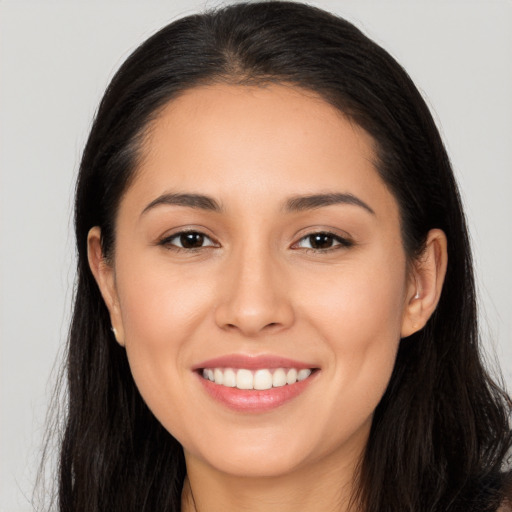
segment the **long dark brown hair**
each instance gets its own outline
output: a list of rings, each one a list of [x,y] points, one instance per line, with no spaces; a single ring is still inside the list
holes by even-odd
[[[94,226],[101,226],[103,254],[111,255],[115,249],[116,213],[122,196],[134,176],[146,128],[165,104],[194,85],[215,83],[245,84],[286,83],[315,92],[367,131],[375,141],[377,169],[399,204],[404,247],[411,261],[421,252],[429,229],[442,228],[448,239],[449,264],[440,303],[424,329],[401,341],[394,372],[386,392],[376,410],[367,448],[359,469],[357,499],[365,512],[495,511],[502,499],[506,473],[505,458],[511,445],[510,400],[484,369],[480,351],[471,253],[461,201],[445,148],[424,100],[402,67],[386,52],[347,21],[316,8],[297,3],[272,1],[238,4],[178,20],[163,28],[139,47],[119,69],[103,97],[83,155],[76,190],[75,217],[78,263],[78,275],[67,359],[67,400],[65,426],[60,453],[58,510],[62,512],[140,512],[179,511],[181,491],[186,470],[181,446],[156,420],[143,401],[132,378],[124,349],[116,343],[110,330],[109,316],[87,261],[87,233]]]

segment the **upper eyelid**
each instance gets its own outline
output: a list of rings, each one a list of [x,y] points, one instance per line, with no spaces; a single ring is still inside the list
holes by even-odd
[[[347,247],[355,244],[352,238],[346,235],[344,236],[334,233],[330,231],[322,230],[317,231],[313,231],[307,234],[300,237],[297,241],[292,244],[292,247],[298,244],[305,239],[309,237],[314,235],[321,234],[330,236],[340,244],[338,245]],[[324,252],[332,248],[326,249],[312,249],[317,251]],[[304,249],[309,249],[308,247]]]
[[[323,234],[328,235],[340,240],[353,242],[353,237],[347,232],[333,228],[311,227],[313,228],[306,228],[306,230],[301,230],[296,234],[294,238],[298,241],[302,240],[310,236],[318,234]]]
[[[318,230],[316,231],[312,231],[300,237],[299,240],[315,235],[324,235],[331,236],[334,238],[344,240],[350,238],[346,235],[342,235],[326,230]]]
[[[196,233],[204,236],[208,238],[213,239],[214,238],[210,235],[200,230],[196,229],[183,229],[181,230],[163,237],[163,239],[170,239],[175,238],[181,235],[191,233]]]
[[[162,248],[176,252],[184,251],[188,253],[196,252],[201,250],[218,248],[221,245],[211,236],[198,229],[181,229],[169,235],[165,235],[157,239],[154,244]],[[203,235],[211,243],[198,247],[194,247],[190,248],[182,247],[173,240],[177,238],[181,235],[187,233],[197,233]]]
[[[215,240],[215,237],[207,232],[208,230],[203,227],[193,227],[193,226],[189,228],[187,227],[181,227],[175,228],[171,230],[167,230],[164,235],[159,237],[159,241],[169,240],[183,234],[190,233],[197,233],[205,236],[212,240]]]
[[[159,243],[164,243],[179,237],[180,236],[184,234],[191,233],[195,233],[199,234],[203,236],[209,240],[214,244],[218,244],[218,242],[210,235],[202,231],[195,229],[190,229],[188,230],[181,230],[177,232],[171,234],[167,236],[163,236],[160,240]]]

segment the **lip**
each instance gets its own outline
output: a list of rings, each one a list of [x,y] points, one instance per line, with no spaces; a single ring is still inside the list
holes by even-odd
[[[193,371],[201,370],[205,368],[234,368],[238,369],[242,368],[252,370],[261,369],[294,368],[298,369],[315,368],[319,368],[315,363],[302,362],[284,357],[265,354],[261,355],[231,354],[207,360],[191,367]]]
[[[256,356],[232,354],[203,361],[192,368],[206,393],[216,401],[234,411],[242,413],[264,413],[275,409],[300,396],[317,378],[320,372],[317,365],[303,362],[284,357],[269,355],[260,355]],[[262,369],[290,368],[303,369],[309,368],[315,370],[309,377],[296,383],[264,390],[242,390],[217,384],[203,377],[200,371],[205,368],[229,368],[238,369],[242,368],[251,370]]]

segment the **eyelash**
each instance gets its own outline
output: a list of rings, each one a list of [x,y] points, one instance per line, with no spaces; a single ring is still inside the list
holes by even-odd
[[[306,251],[304,252],[310,253],[310,252],[323,254],[346,248],[350,248],[354,245],[353,241],[347,238],[342,237],[334,233],[327,231],[320,231],[316,232],[309,233],[301,238],[298,242],[294,244],[293,248],[303,241],[311,238],[317,236],[322,236],[327,237],[331,239],[333,243],[337,241],[337,244],[330,247],[321,249],[310,247],[305,247],[301,248]]]
[[[354,242],[347,238],[342,237],[334,233],[327,231],[320,231],[316,232],[312,232],[300,238],[292,247],[293,250],[303,249],[307,253],[319,253],[323,254],[328,253],[345,248],[349,248],[353,246]],[[177,252],[185,251],[186,252],[196,252],[209,247],[219,247],[218,243],[212,240],[211,237],[200,231],[194,230],[185,230],[164,238],[158,242],[158,245]],[[172,241],[186,235],[198,235],[210,241],[211,243],[205,246],[195,247],[185,247],[177,245]],[[337,242],[337,244],[327,248],[297,247],[301,242],[310,239],[315,236],[322,236],[329,237],[333,243]]]
[[[187,252],[196,252],[203,249],[211,247],[218,247],[218,244],[212,240],[209,236],[202,232],[197,230],[184,230],[164,238],[158,242],[158,245],[164,246],[166,248],[178,252],[184,251]],[[198,235],[203,237],[211,242],[209,245],[197,247],[193,247],[187,248],[188,247],[179,246],[172,242],[173,240],[178,239],[186,235]]]

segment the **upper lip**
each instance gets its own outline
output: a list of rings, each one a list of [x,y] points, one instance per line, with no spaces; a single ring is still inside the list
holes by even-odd
[[[264,355],[230,354],[206,360],[198,364],[193,366],[192,370],[198,370],[206,368],[227,368],[260,369],[290,368],[303,369],[307,368],[312,369],[317,367],[316,365],[306,362],[297,361],[286,357],[268,354]]]

